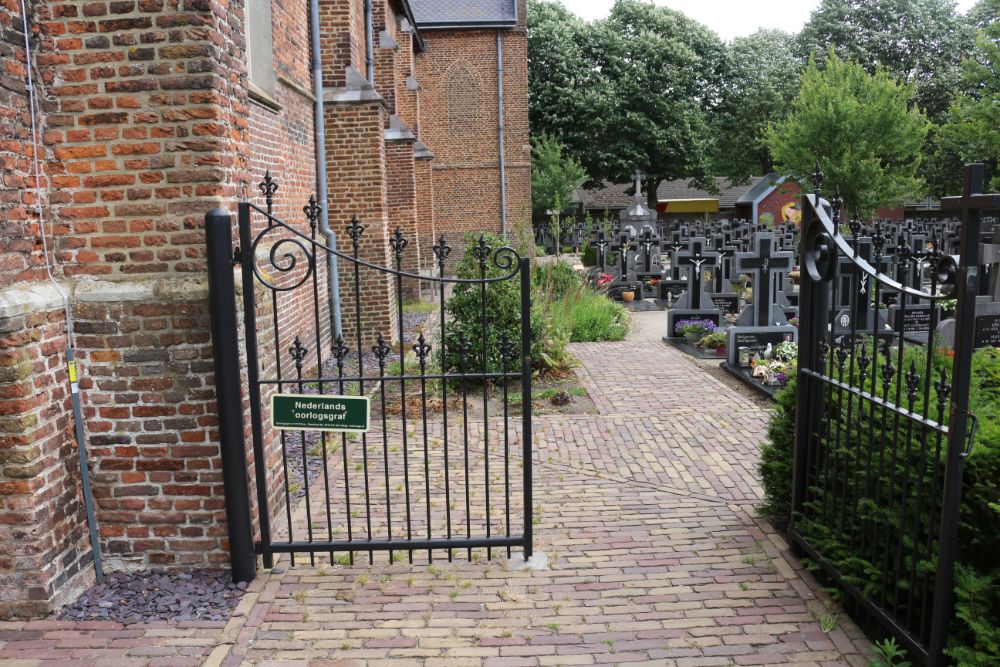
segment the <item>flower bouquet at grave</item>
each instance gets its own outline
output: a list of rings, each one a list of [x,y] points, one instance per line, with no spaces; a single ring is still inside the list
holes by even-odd
[[[713,321],[706,319],[687,319],[685,320],[679,320],[675,325],[675,335],[682,336],[692,342],[698,341],[716,331],[717,327]]]
[[[721,330],[717,330],[712,333],[702,337],[696,345],[701,348],[715,350],[721,357],[725,354],[728,336],[726,332]]]
[[[787,363],[796,361],[798,356],[798,344],[792,341],[786,341],[779,344],[774,350],[773,357],[778,360]]]
[[[751,363],[751,376],[768,385],[779,386],[787,384],[789,376],[794,373],[796,364],[794,360],[790,361],[781,359],[776,355],[769,359],[762,358],[754,359]],[[779,347],[786,345],[786,343],[782,343]],[[794,342],[789,344],[796,345]]]

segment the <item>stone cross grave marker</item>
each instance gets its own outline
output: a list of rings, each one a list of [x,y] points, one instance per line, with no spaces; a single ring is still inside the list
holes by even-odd
[[[753,281],[753,304],[745,309],[736,323],[741,326],[780,326],[788,323],[782,311],[775,302],[772,285],[775,277],[791,271],[793,266],[793,253],[789,251],[777,251],[774,234],[769,232],[758,232],[754,237],[752,251],[736,253],[736,272],[751,274]]]

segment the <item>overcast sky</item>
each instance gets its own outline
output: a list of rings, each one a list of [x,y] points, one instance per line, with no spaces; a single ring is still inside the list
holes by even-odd
[[[760,28],[775,28],[790,32],[798,32],[809,17],[812,10],[820,4],[820,0],[655,0],[655,4],[668,6],[681,11],[690,17],[708,26],[724,39],[730,40],[734,37],[748,35]],[[563,5],[587,20],[605,17],[608,13],[615,0],[561,0]],[[957,0],[959,12],[965,12],[975,4],[976,0]]]

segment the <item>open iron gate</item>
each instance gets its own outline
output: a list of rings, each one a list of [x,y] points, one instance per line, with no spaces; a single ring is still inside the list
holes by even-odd
[[[821,173],[815,175],[815,194],[804,196],[801,256],[800,331],[791,531],[794,543],[887,632],[896,636],[919,662],[934,666],[946,664],[944,652],[953,605],[953,585],[963,461],[969,454],[975,427],[968,408],[977,285],[980,214],[975,201],[983,186],[982,166],[967,166],[965,195],[950,202],[962,211],[961,257],[944,256],[934,238],[924,259],[930,270],[930,284],[913,287],[911,250],[903,243],[893,248],[878,224],[866,234],[860,222],[851,221],[852,239],[840,235],[839,200],[828,211],[820,195]],[[939,323],[940,285],[953,284],[957,303],[953,355],[944,350],[935,334]],[[924,338],[905,331],[906,315],[926,311],[929,334]],[[882,261],[891,251],[896,253],[900,268],[896,277],[881,273]],[[887,317],[886,294],[894,295],[894,318]],[[838,299],[838,290],[854,290],[850,300]]]
[[[355,553],[367,551],[369,563],[382,551],[393,561],[404,553],[412,563],[415,551],[452,559],[456,551],[485,550],[485,557],[520,546],[526,559],[532,556],[531,377],[530,261],[510,247],[491,248],[481,237],[471,251],[478,265],[478,278],[446,277],[446,263],[452,251],[443,235],[432,248],[435,276],[402,269],[409,242],[398,229],[388,240],[395,267],[386,267],[361,259],[378,241],[365,239],[365,228],[356,218],[345,228],[352,252],[337,251],[316,237],[320,210],[314,200],[304,208],[305,220],[298,228],[273,215],[274,184],[269,175],[261,185],[267,208],[243,202],[238,207],[239,247],[233,250],[231,214],[219,208],[206,215],[212,320],[224,472],[234,576],[240,581],[253,578],[256,553],[271,568],[276,554],[307,554],[313,564],[318,554],[328,555],[331,562],[354,562]],[[270,395],[369,397],[371,430],[356,434],[273,429]],[[480,339],[451,332],[444,305],[452,288],[477,301]],[[336,255],[344,294],[344,336],[334,336],[325,271],[330,255]],[[437,308],[413,339],[403,325],[408,313],[404,294],[421,294],[428,285]],[[488,305],[501,289],[520,300],[520,321],[508,332],[493,321]],[[247,482],[242,385],[247,387],[256,492],[251,499]],[[232,266],[240,265],[244,340],[240,345]],[[371,285],[387,288],[392,297],[374,305],[365,301]],[[365,328],[380,313],[396,326],[374,330]],[[253,541],[252,516],[257,516],[259,540]]]

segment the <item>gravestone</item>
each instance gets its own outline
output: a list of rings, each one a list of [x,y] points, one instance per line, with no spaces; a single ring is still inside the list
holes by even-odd
[[[753,282],[753,303],[746,307],[733,327],[728,330],[727,362],[731,368],[739,368],[739,352],[741,347],[759,351],[786,341],[797,341],[798,329],[788,324],[787,318],[775,298],[775,281],[793,268],[793,253],[789,251],[778,251],[775,236],[770,232],[759,232],[754,235],[753,251],[736,253],[736,272],[751,274]]]
[[[750,274],[753,282],[753,303],[742,312],[737,322],[738,326],[779,326],[787,324],[787,320],[775,301],[773,287],[776,277],[791,271],[793,266],[793,253],[788,251],[777,251],[773,232],[758,232],[754,237],[754,250],[749,252],[740,252],[736,254],[735,267],[736,272]]]
[[[976,348],[989,347],[1000,347],[1000,224],[994,224],[993,229],[992,244],[979,244],[982,255],[981,264],[990,266],[990,279],[988,285],[988,294],[976,297],[975,327],[973,333],[973,343]],[[947,319],[937,328],[943,344],[953,346],[955,335],[955,319]]]
[[[704,270],[718,267],[720,258],[719,253],[707,250],[707,241],[700,237],[690,239],[688,248],[676,255],[679,265],[688,267],[687,288],[670,311],[668,315],[668,337],[676,337],[676,322],[687,319],[709,319],[717,325],[721,324],[721,312],[715,305],[705,289]]]

